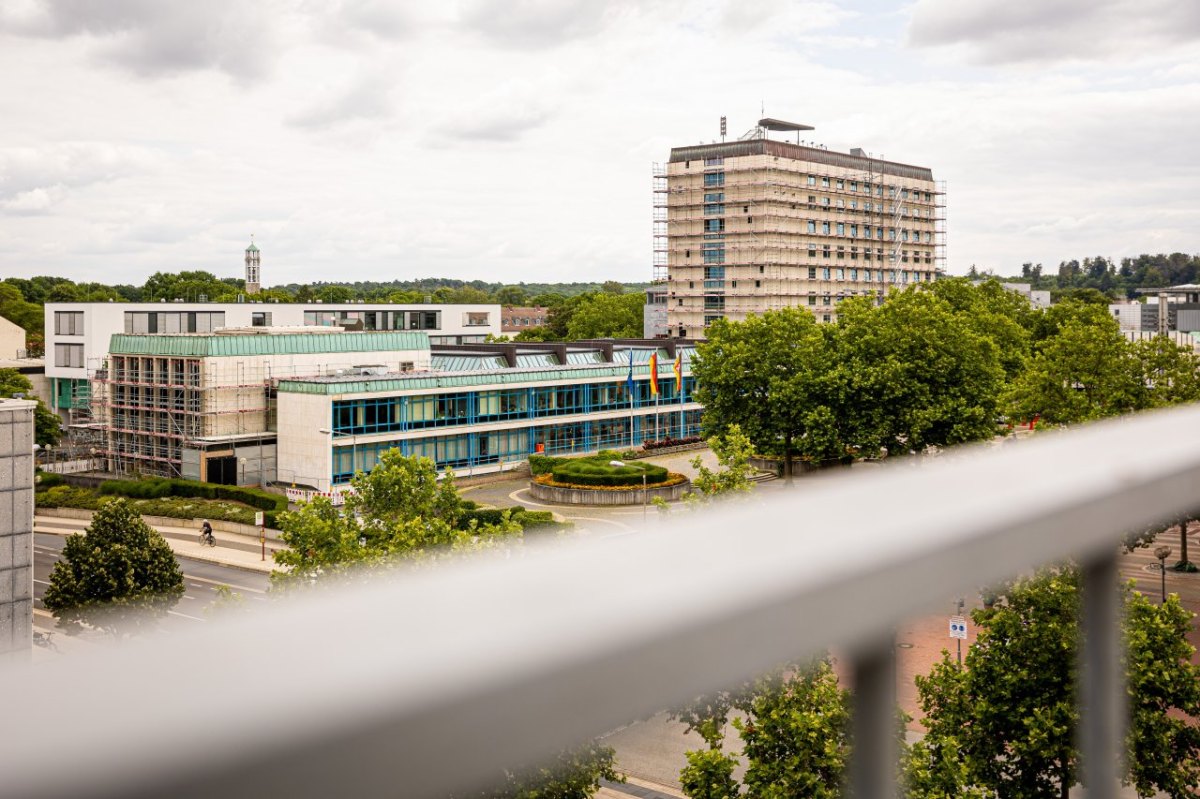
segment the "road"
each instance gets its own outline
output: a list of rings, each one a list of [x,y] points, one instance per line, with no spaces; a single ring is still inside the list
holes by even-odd
[[[182,557],[177,557],[185,577],[185,595],[169,614],[163,625],[165,630],[207,622],[208,609],[218,598],[217,586],[226,585],[252,603],[265,602],[269,581],[266,575]],[[38,532],[34,540],[34,623],[37,631],[56,631],[56,622],[43,607],[41,601],[47,587],[50,573],[54,565],[60,558],[66,537]],[[61,638],[61,634],[56,632],[54,638]]]

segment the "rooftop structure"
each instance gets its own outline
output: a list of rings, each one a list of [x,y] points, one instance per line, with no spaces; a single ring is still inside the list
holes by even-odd
[[[838,301],[848,296],[868,296],[881,301],[888,288],[933,280],[944,265],[944,188],[935,181],[931,169],[877,158],[857,149],[841,154],[798,139],[799,133],[812,127],[766,118],[740,140],[673,148],[666,166],[656,166],[654,176],[654,278],[667,284],[668,328],[671,336],[698,336],[715,318],[739,319],[774,308],[803,306],[823,321],[834,320]],[[797,132],[797,144],[768,138],[770,131]]]
[[[254,243],[252,236],[252,241],[245,251],[245,294],[252,296],[258,294],[261,288],[260,251]]]

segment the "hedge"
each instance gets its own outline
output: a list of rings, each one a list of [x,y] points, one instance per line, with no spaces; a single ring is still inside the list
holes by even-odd
[[[243,505],[227,501],[180,497],[163,497],[159,498],[129,498],[128,502],[139,514],[188,520],[204,518],[247,524],[253,524],[255,511]],[[36,492],[36,506],[44,508],[64,507],[97,511],[104,503],[115,500],[117,495],[103,495],[94,490],[66,485],[60,485]],[[275,527],[275,511],[266,511],[267,526]]]
[[[101,494],[123,496],[135,499],[160,499],[168,497],[198,498],[210,500],[222,500],[241,503],[265,511],[266,526],[275,527],[277,513],[288,510],[288,501],[285,496],[251,488],[217,484],[173,478],[147,478],[138,480],[113,480],[102,482],[99,488]]]
[[[38,471],[35,480],[37,489],[42,490],[65,484],[65,478],[60,474],[52,472],[44,472]]]
[[[554,468],[551,473],[553,480],[558,483],[587,486],[610,487],[640,487],[644,484],[652,485],[664,482],[669,478],[667,468],[648,463],[632,465],[627,464],[619,467],[610,465],[607,456],[598,456],[585,458],[572,459]]]
[[[528,461],[531,474],[535,476],[543,474],[550,473],[556,467],[569,461],[571,459],[565,458],[534,454],[529,456]]]
[[[460,517],[459,525],[465,528],[473,519],[478,525],[499,524],[502,520],[504,512],[509,512],[511,521],[518,523],[524,531],[550,527],[568,527],[572,525],[554,521],[552,512],[546,511],[531,511],[519,506],[507,508],[469,508]]]

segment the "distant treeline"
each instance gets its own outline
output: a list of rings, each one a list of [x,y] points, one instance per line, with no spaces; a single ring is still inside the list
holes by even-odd
[[[1024,263],[1019,275],[998,278],[1005,280],[1031,283],[1034,289],[1050,291],[1053,299],[1069,297],[1099,301],[1101,295],[1106,299],[1137,298],[1139,290],[1200,282],[1200,255],[1176,254],[1145,254],[1117,261],[1101,256],[1061,262],[1055,271],[1046,271],[1042,264]],[[993,274],[989,271],[980,272],[973,265],[968,276],[977,277]]]

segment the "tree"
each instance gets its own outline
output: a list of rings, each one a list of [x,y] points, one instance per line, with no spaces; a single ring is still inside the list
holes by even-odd
[[[624,295],[602,293],[583,298],[575,306],[567,325],[567,338],[574,340],[598,338],[641,338],[644,330],[643,313],[644,295],[640,293]]]
[[[691,482],[694,490],[684,495],[685,501],[707,501],[720,496],[742,494],[750,491],[753,485],[750,480],[755,470],[748,463],[753,454],[753,446],[749,438],[743,433],[738,425],[732,424],[724,435],[710,437],[708,444],[716,456],[720,468],[715,471],[704,466],[702,456],[697,456],[690,462],[697,471],[697,477]]]
[[[1003,401],[1010,416],[1027,419],[1038,416],[1052,424],[1071,424],[1125,413],[1139,408],[1144,402],[1146,391],[1133,367],[1130,355],[1130,346],[1111,317],[1092,320],[1070,319],[1053,335],[1041,342],[1026,369],[1014,379]]]
[[[289,569],[271,572],[274,584],[295,584],[334,574],[344,574],[353,567],[376,567],[394,564],[397,560],[428,557],[447,550],[478,548],[499,537],[520,533],[520,526],[506,519],[498,525],[460,524],[464,508],[450,471],[440,479],[434,462],[428,458],[403,456],[396,448],[385,452],[374,470],[355,474],[343,508],[335,507],[327,498],[317,497],[297,511],[280,514],[281,537],[289,548],[275,552],[276,563]]]
[[[624,778],[615,770],[615,754],[612,748],[593,742],[582,746],[564,750],[544,764],[507,772],[499,788],[481,793],[481,799],[587,799],[598,791],[602,780],[625,782]]]
[[[749,797],[815,797],[825,799],[840,797],[849,750],[849,692],[841,688],[828,660],[806,665],[788,664],[735,689],[698,697],[694,702],[671,713],[704,739],[707,749],[689,751],[680,778],[685,794],[694,799],[731,799],[739,794],[738,782],[732,777],[739,758],[723,751],[725,731],[734,710],[741,714],[731,722],[741,738],[746,767],[742,782]]]
[[[86,627],[103,629],[115,635],[128,634],[154,623],[171,609],[184,594],[183,575],[172,551],[161,535],[147,524],[125,499],[114,499],[104,503],[94,515],[84,534],[72,534],[67,539],[61,560],[53,566],[43,603],[69,632],[77,632]]]
[[[698,346],[691,370],[697,381],[697,400],[704,405],[703,429],[706,436],[724,435],[736,424],[761,454],[781,453],[785,461],[784,476],[791,480],[793,456],[819,462],[844,457],[845,449],[839,423],[843,414],[841,377],[836,368],[833,339],[837,331],[833,326],[819,326],[812,315],[803,309],[789,308],[752,316],[740,323],[718,318],[708,330],[708,340]]]
[[[14,368],[0,368],[0,397],[11,398],[20,393],[28,400],[36,400],[37,404],[34,417],[35,423],[35,443],[43,447],[57,444],[62,437],[62,426],[59,417],[46,406],[44,402],[33,394],[32,382]]]
[[[989,335],[976,330],[967,313],[956,312],[953,306],[936,294],[916,287],[894,293],[879,307],[860,297],[845,301],[839,309],[837,355],[846,391],[844,419],[845,441],[863,454],[921,451],[930,446],[942,447],[992,437],[1005,375],[998,345]]]
[[[505,286],[496,292],[494,296],[494,301],[505,306],[524,306],[528,298],[526,291],[522,288],[515,286]]]
[[[625,289],[624,285],[617,281],[608,280],[603,283],[601,287],[601,292],[614,295],[621,295],[625,294]]]
[[[1156,408],[1197,401],[1200,397],[1200,358],[1189,348],[1181,347],[1166,336],[1155,336],[1149,339],[1133,342],[1130,346],[1131,366],[1139,389],[1135,404],[1138,409]]]
[[[913,746],[905,762],[910,798],[923,799],[977,795],[1016,797],[1064,796],[1078,780],[1078,752],[1072,737],[1078,721],[1075,693],[1079,603],[1079,572],[1069,569],[1052,569],[1012,584],[1001,591],[1002,601],[994,607],[971,613],[980,631],[961,668],[947,652],[929,675],[916,680],[928,736]],[[1124,633],[1129,649],[1126,665],[1132,718],[1128,739],[1127,778],[1143,797],[1160,790],[1172,797],[1190,796],[1200,780],[1200,731],[1178,713],[1193,719],[1200,710],[1200,668],[1189,663],[1193,650],[1186,639],[1191,617],[1173,596],[1159,608],[1126,587]]]

